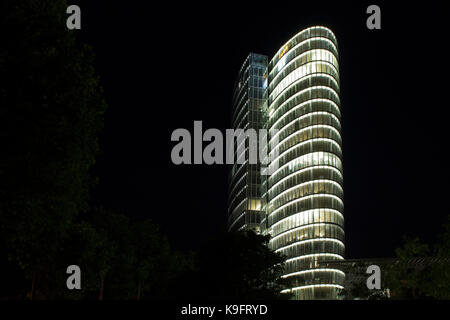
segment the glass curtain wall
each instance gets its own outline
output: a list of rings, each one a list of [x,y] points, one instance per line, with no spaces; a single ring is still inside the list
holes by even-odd
[[[234,154],[235,164],[232,165],[229,176],[228,219],[228,230],[253,230],[258,233],[261,231],[260,225],[262,212],[261,193],[261,185],[260,164],[249,164],[249,144],[248,139],[245,139],[245,148],[239,149],[235,142]],[[253,53],[249,53],[240,69],[233,92],[232,105],[232,128],[246,130],[250,128],[257,130],[257,131],[263,127],[263,115],[262,111],[264,90],[267,83],[264,78],[264,73],[267,67],[268,56]],[[238,159],[244,160],[242,164],[238,164]]]
[[[264,107],[266,119],[265,124],[269,132],[270,142],[277,136],[278,142],[269,154],[278,149],[278,156],[273,160],[278,162],[278,168],[271,176],[266,178],[262,186],[264,214],[262,221],[263,232],[272,235],[269,244],[270,248],[287,256],[284,277],[292,279],[292,287],[287,291],[292,291],[297,299],[336,299],[344,281],[344,273],[338,269],[318,267],[321,261],[338,260],[344,259],[343,172],[342,161],[341,120],[339,89],[339,73],[337,40],[332,31],[324,27],[317,26],[303,30],[282,46],[268,64],[267,71],[268,86],[265,93],[266,103]]]

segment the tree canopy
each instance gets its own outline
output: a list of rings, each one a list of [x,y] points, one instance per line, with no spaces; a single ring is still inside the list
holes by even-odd
[[[33,288],[37,282],[48,283],[52,281],[50,276],[55,266],[55,258],[62,254],[63,246],[72,230],[78,214],[87,210],[89,190],[95,180],[90,173],[99,149],[98,135],[103,125],[103,114],[106,108],[101,86],[93,68],[94,54],[89,46],[77,43],[74,33],[66,28],[66,2],[61,0],[29,0],[25,1],[4,1],[0,13],[0,31],[2,42],[0,49],[0,142],[3,151],[0,160],[0,244],[7,251],[6,258],[12,265],[17,265],[26,277],[33,280]]]
[[[437,238],[436,242],[431,245],[424,243],[418,237],[414,238],[404,237],[404,242],[402,246],[396,249],[396,258],[390,259],[380,264],[382,285],[380,290],[369,290],[366,285],[365,281],[354,281],[340,293],[344,297],[379,300],[386,299],[402,300],[421,299],[431,299],[446,300],[450,299],[450,272],[449,268],[450,262],[450,215],[448,221],[443,225],[442,229]],[[367,279],[365,272],[368,263],[361,263],[354,266],[352,273],[360,279]]]
[[[3,151],[0,160],[0,257],[1,275],[0,298],[11,299],[154,299],[191,296],[212,297],[238,297],[243,299],[278,298],[283,287],[280,277],[284,259],[269,250],[265,244],[267,238],[250,233],[220,234],[196,254],[176,252],[170,248],[169,241],[154,222],[147,220],[132,221],[126,214],[103,207],[94,207],[89,200],[90,192],[98,179],[91,173],[100,149],[99,137],[107,108],[99,78],[95,73],[93,49],[76,38],[75,32],[66,28],[66,0],[36,0],[8,1],[1,2],[0,18],[0,142]],[[66,267],[79,264],[82,274],[82,289],[70,291],[66,287]]]
[[[260,300],[287,299],[291,297],[287,294],[280,294],[281,290],[286,289],[287,281],[280,277],[283,271],[285,258],[279,254],[272,251],[268,248],[267,243],[269,236],[258,235],[251,231],[242,231],[240,232],[224,232],[209,240],[197,253],[195,259],[195,269],[186,274],[180,288],[175,290],[174,294],[181,297],[187,294],[191,297],[214,300],[229,299]]]

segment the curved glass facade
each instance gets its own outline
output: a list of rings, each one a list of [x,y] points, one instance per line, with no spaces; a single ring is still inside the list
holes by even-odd
[[[291,290],[297,299],[336,299],[339,290],[343,284],[345,276],[340,270],[320,267],[321,261],[340,260],[344,258],[343,174],[342,161],[341,120],[339,90],[339,76],[338,53],[336,37],[328,28],[318,26],[303,30],[282,46],[268,64],[267,72],[268,86],[265,93],[266,103],[266,118],[265,123],[269,132],[269,139],[278,138],[278,142],[269,152],[279,151],[274,161],[278,161],[278,169],[263,182],[264,232],[272,235],[269,245],[272,249],[287,256],[285,272],[283,276],[291,278],[293,283]]]
[[[236,147],[234,151],[234,158],[244,160],[241,164],[237,161],[231,167],[229,178],[228,219],[228,230],[253,230],[258,233],[260,232],[260,225],[262,213],[261,198],[261,183],[260,164],[249,164],[248,157],[249,147],[247,139],[245,145],[242,149]],[[234,87],[232,103],[232,115],[231,117],[233,129],[260,129],[264,126],[262,109],[264,101],[263,98],[266,85],[264,74],[267,67],[267,56],[251,53],[250,52],[240,69],[239,74]]]

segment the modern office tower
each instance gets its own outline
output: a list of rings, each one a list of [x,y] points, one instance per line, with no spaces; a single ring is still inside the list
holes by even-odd
[[[285,272],[283,276],[291,279],[293,283],[291,290],[297,299],[336,299],[338,290],[342,287],[345,275],[338,269],[320,267],[320,261],[342,260],[344,255],[343,178],[341,138],[338,53],[336,37],[328,28],[318,26],[305,29],[293,37],[282,46],[268,64],[268,86],[266,90],[267,104],[266,108],[267,120],[265,124],[269,131],[269,140],[278,137],[278,143],[270,152],[278,151],[278,169],[264,182],[265,214],[264,220],[266,227],[264,232],[272,235],[268,246],[275,251],[287,256]]]
[[[228,223],[228,230],[235,230],[250,229],[260,233],[261,212],[261,186],[260,163],[254,164],[249,163],[248,151],[249,151],[248,139],[245,139],[245,145],[242,149],[236,146],[234,151],[235,163],[231,168],[229,179]],[[250,52],[240,69],[239,74],[234,89],[232,101],[232,128],[246,130],[250,128],[258,130],[263,127],[262,115],[263,96],[265,87],[267,83],[264,78],[264,73],[267,67],[267,56],[251,53]],[[238,160],[244,161],[240,165]]]
[[[345,274],[337,268],[328,266],[325,262],[340,261],[344,259],[343,175],[341,139],[338,53],[336,37],[328,28],[317,26],[301,31],[284,44],[267,64],[266,56],[249,54],[240,70],[233,96],[232,128],[264,128],[268,130],[269,146],[269,156],[273,155],[271,166],[277,168],[268,176],[260,176],[261,166],[248,164],[248,144],[240,156],[246,155],[244,165],[233,164],[230,176],[228,229],[232,230],[251,229],[271,236],[268,247],[288,257],[283,277],[291,279],[292,287],[286,291],[294,292],[295,299],[336,299],[344,282]]]

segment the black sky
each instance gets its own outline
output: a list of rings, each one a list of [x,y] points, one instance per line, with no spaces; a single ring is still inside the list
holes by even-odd
[[[204,128],[217,128],[224,130],[229,127],[231,92],[234,79],[243,60],[249,52],[267,54],[270,58],[282,44],[302,29],[314,25],[326,25],[334,31],[339,42],[344,165],[345,221],[347,258],[392,256],[403,235],[417,236],[427,241],[432,241],[449,211],[444,206],[447,197],[449,104],[445,97],[448,90],[447,35],[443,4],[428,2],[419,6],[410,1],[399,4],[361,1],[354,3],[315,1],[274,2],[270,5],[262,2],[208,2],[204,4],[166,2],[157,5],[149,1],[77,1],[82,10],[82,30],[78,31],[82,40],[92,45],[96,54],[96,66],[109,106],[105,119],[105,128],[101,141],[103,153],[95,167],[101,181],[94,194],[95,201],[135,218],[150,217],[160,224],[176,248],[191,250],[219,230],[225,222],[227,191],[227,167],[218,165],[175,166],[171,163],[170,152],[175,143],[170,142],[171,132],[177,128],[186,128],[192,132],[194,120],[202,120]],[[382,14],[382,30],[366,29],[366,7],[371,4],[379,4]]]

